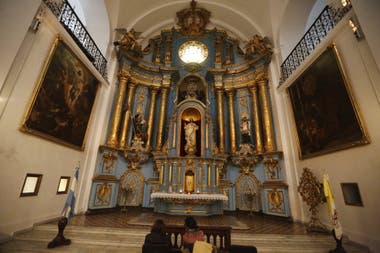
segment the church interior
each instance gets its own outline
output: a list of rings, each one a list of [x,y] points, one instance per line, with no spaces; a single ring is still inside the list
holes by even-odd
[[[43,230],[42,224],[53,224],[66,211],[70,218],[67,228],[69,235],[86,245],[80,234],[91,233],[83,228],[92,225],[92,230],[115,237],[125,233],[124,247],[132,246],[141,252],[143,236],[158,217],[170,224],[183,224],[183,217],[194,216],[210,234],[228,227],[228,243],[223,246],[229,252],[230,243],[254,246],[261,252],[325,252],[295,246],[287,251],[277,244],[287,235],[303,235],[308,241],[334,248],[333,236],[317,237],[333,230],[347,242],[348,252],[380,252],[380,222],[378,218],[380,185],[380,36],[378,32],[380,3],[375,0],[270,0],[266,1],[188,0],[127,1],[101,0],[3,0],[0,4],[0,28],[2,32],[0,78],[0,190],[0,252],[21,252],[9,245],[9,241],[29,241],[22,233]],[[245,227],[249,233],[243,235]]]

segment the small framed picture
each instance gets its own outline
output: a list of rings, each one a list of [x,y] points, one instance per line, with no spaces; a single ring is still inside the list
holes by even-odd
[[[70,177],[66,176],[61,176],[59,182],[57,192],[57,194],[66,194],[68,190],[70,182]]]
[[[43,175],[41,174],[37,174],[27,173],[23,185],[20,195],[20,197],[31,196],[37,196]]]
[[[357,183],[341,183],[342,190],[344,199],[346,205],[363,206],[362,198],[361,197],[359,188]]]

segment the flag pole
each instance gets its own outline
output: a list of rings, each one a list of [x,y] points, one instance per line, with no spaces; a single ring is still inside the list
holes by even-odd
[[[331,216],[332,226],[333,224],[332,235],[333,237],[336,242],[336,247],[334,250],[330,250],[329,253],[346,253],[345,249],[344,249],[342,244],[343,236],[342,228],[340,223],[338,219],[337,210],[336,211],[335,203],[330,185],[329,178],[327,174],[323,174],[323,184],[324,194],[326,198],[329,214]]]
[[[75,200],[75,190],[78,180],[80,162],[78,162],[78,167],[75,168],[74,176],[72,181],[71,184],[69,193],[66,201],[62,211],[61,212],[61,216],[59,220],[58,221],[58,233],[54,239],[48,243],[47,247],[49,248],[53,248],[64,245],[70,245],[72,240],[65,238],[64,234],[64,230],[68,223],[70,219],[74,214]]]

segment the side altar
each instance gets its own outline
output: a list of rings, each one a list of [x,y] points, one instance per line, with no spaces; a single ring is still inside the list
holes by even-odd
[[[208,29],[211,13],[197,5],[197,1],[191,0],[190,7],[177,12],[177,25],[151,38],[139,38],[139,33],[133,29],[117,31],[115,45],[119,65],[118,80],[113,83],[114,93],[109,121],[104,124],[104,143],[98,149],[89,201],[89,210],[120,207],[126,211],[130,205],[153,209],[157,212],[176,215],[181,214],[204,215],[222,214],[224,210],[233,211],[238,210],[260,212],[271,215],[290,217],[288,192],[283,165],[282,151],[277,149],[274,119],[277,115],[272,115],[271,96],[271,81],[269,67],[273,51],[268,38],[256,34],[241,48],[241,42],[225,31],[216,28]]]

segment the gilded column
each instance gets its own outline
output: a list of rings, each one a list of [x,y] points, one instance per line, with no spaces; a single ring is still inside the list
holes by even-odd
[[[228,103],[229,111],[230,130],[230,142],[231,154],[237,153],[236,152],[236,138],[235,119],[234,104],[233,99],[234,91],[232,90],[228,90],[227,92],[229,104]]]
[[[163,183],[163,178],[164,168],[164,164],[163,164],[161,165],[160,165],[159,180],[161,186]]]
[[[164,127],[164,122],[166,110],[166,102],[167,98],[168,88],[164,87],[162,90],[161,104],[160,107],[160,116],[158,124],[157,138],[156,143],[156,150],[161,150],[162,146],[163,133]]]
[[[127,99],[127,109],[124,115],[124,118],[122,126],[122,130],[120,138],[120,143],[119,145],[121,149],[126,148],[127,144],[127,136],[129,128],[130,118],[131,120],[132,107],[131,109],[132,103],[132,99],[133,99],[136,86],[136,84],[134,81],[130,80],[129,85],[129,87]]]
[[[257,81],[259,89],[259,95],[261,100],[262,116],[264,128],[263,127],[264,139],[264,144],[265,152],[271,152],[276,151],[276,148],[274,139],[273,128],[273,124],[271,114],[270,102],[269,97],[267,79],[263,78]]]
[[[224,123],[223,104],[223,90],[219,88],[219,89],[216,90],[217,96],[217,104],[218,116],[219,134],[219,141],[220,139],[219,147],[220,153],[224,153],[225,151],[225,136]]]
[[[169,172],[168,181],[170,186],[172,183],[173,170],[172,172],[173,167],[172,163],[169,163]]]
[[[212,186],[211,185],[211,166],[212,165],[208,164],[208,187]]]
[[[219,169],[220,168],[216,167],[216,186],[219,187],[219,182],[220,184],[219,179]]]
[[[128,72],[126,71],[122,71],[118,73],[119,81],[119,88],[115,106],[114,111],[111,128],[110,131],[107,142],[107,145],[116,147],[118,144],[118,134],[119,126],[121,119],[126,90],[127,84],[128,79],[129,80],[130,76]]]
[[[151,97],[149,110],[149,114],[147,130],[147,137],[146,148],[149,152],[151,145],[151,141],[153,129],[154,114],[154,110],[156,99],[156,97],[158,90],[157,88],[152,88],[151,93]]]
[[[262,154],[263,152],[263,147],[261,133],[261,128],[259,112],[258,100],[257,91],[257,87],[255,83],[254,85],[250,86],[249,89],[251,93],[252,99],[252,111],[254,123],[255,141],[255,145],[256,151],[258,154]]]

